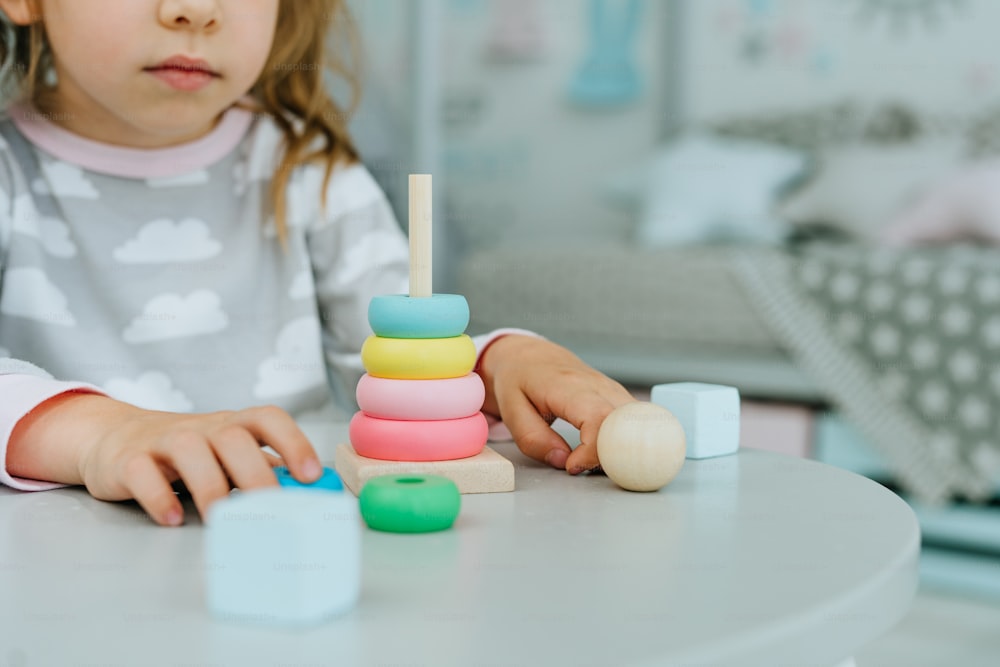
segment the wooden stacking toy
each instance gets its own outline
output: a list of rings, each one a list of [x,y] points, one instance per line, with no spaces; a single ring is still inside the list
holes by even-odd
[[[370,478],[392,474],[432,474],[452,479],[461,493],[512,491],[514,484],[513,465],[486,446],[489,425],[481,410],[485,396],[484,383],[474,370],[477,352],[473,341],[465,332],[470,320],[469,305],[462,295],[432,293],[432,211],[431,176],[410,175],[410,290],[408,295],[383,295],[372,298],[367,316],[373,333],[363,345],[361,356],[366,373],[358,384],[356,395],[360,411],[353,416],[349,430],[351,444],[338,445],[335,465],[346,486],[357,494]]]

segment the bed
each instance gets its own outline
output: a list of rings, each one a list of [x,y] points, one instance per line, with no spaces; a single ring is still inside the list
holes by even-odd
[[[505,326],[529,328],[573,349],[590,364],[625,383],[639,385],[660,383],[676,377],[736,385],[745,395],[771,399],[817,402],[824,400],[818,388],[796,365],[750,304],[731,269],[736,257],[754,253],[754,249],[718,247],[642,251],[628,245],[572,248],[506,248],[476,253],[464,258],[459,271],[460,290],[471,302],[473,330],[484,331]]]
[[[460,267],[459,282],[473,312],[472,329],[479,331],[505,326],[527,327],[569,347],[591,364],[624,383],[644,386],[673,381],[700,381],[738,386],[743,397],[805,403],[822,413],[816,422],[813,457],[879,479],[911,500],[921,520],[925,543],[925,583],[944,589],[1000,598],[999,546],[1000,520],[994,507],[1000,494],[1000,445],[996,438],[1000,399],[1000,250],[962,245],[948,248],[890,251],[857,244],[815,243],[803,246],[771,247],[718,246],[648,251],[625,247],[501,249],[469,255]],[[913,296],[934,293],[922,327],[907,325]],[[957,345],[953,310],[960,304],[974,313]],[[928,349],[951,350],[929,362]],[[977,385],[962,373],[984,371]],[[947,403],[932,410],[937,389]],[[896,348],[886,357],[887,343]]]

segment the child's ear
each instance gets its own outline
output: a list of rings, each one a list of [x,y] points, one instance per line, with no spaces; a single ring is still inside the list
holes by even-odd
[[[0,8],[6,15],[11,22],[16,25],[25,26],[33,24],[41,18],[41,8],[38,0],[0,0]]]

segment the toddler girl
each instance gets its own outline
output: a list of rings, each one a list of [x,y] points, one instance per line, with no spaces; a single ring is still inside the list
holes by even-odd
[[[247,489],[277,484],[270,467],[284,461],[299,480],[312,482],[321,472],[316,454],[294,420],[329,411],[338,394],[349,394],[362,371],[359,350],[368,334],[366,307],[372,295],[406,292],[408,248],[384,196],[358,159],[338,107],[324,90],[324,68],[337,65],[326,45],[332,28],[347,25],[343,0],[0,0],[8,22],[0,47],[11,103],[0,120],[0,482],[23,491],[82,484],[99,500],[135,499],[160,525],[179,525],[184,515],[171,483],[183,482],[201,514],[234,486]],[[522,331],[506,330],[478,338],[478,370],[487,385],[486,413],[504,419],[524,453],[574,474],[597,465],[595,441],[598,426],[611,409],[632,399],[621,386],[588,367],[565,349]],[[548,425],[559,415],[580,428],[583,445],[574,452]]]

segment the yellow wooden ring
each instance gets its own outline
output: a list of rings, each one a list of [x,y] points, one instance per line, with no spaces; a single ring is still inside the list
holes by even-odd
[[[430,339],[407,339],[370,336],[365,342],[361,351],[362,362],[368,373],[375,377],[410,380],[455,378],[464,376],[471,372],[475,366],[476,356],[475,344],[467,334],[455,337]]]

